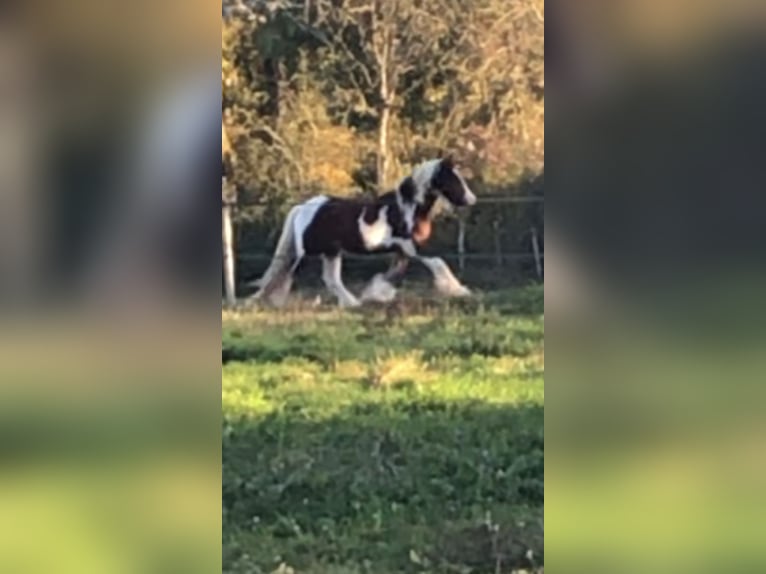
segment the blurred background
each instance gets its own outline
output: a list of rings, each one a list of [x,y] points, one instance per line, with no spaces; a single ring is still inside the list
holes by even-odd
[[[761,452],[766,436],[763,424],[763,233],[761,200],[764,183],[763,143],[766,54],[763,4],[755,2],[595,1],[548,3],[548,181],[555,193],[547,211],[546,298],[550,401],[546,415],[546,539],[548,567],[587,572],[693,572],[762,570],[766,562],[758,524],[766,506]]]
[[[214,268],[220,264],[218,123],[220,119],[218,3],[168,1],[146,3],[73,1],[4,3],[0,11],[0,544],[1,572],[211,572],[220,567],[219,297]],[[206,217],[212,200],[214,217]]]

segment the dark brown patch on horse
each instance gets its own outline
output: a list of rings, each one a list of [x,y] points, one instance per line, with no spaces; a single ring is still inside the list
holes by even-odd
[[[305,230],[303,240],[307,255],[317,255],[321,254],[331,256],[337,255],[342,251],[358,254],[370,253],[360,234],[359,225],[360,216],[366,224],[371,225],[379,219],[381,210],[387,207],[386,220],[394,236],[406,238],[411,236],[399,207],[395,192],[389,192],[373,200],[336,198],[332,197],[318,209],[314,218]],[[395,251],[396,248],[383,248],[374,251],[382,252]]]
[[[399,203],[412,206],[416,200],[418,189],[412,176],[404,178],[395,191],[390,191],[374,199],[351,199],[330,197],[326,203],[318,208],[316,215],[304,232],[303,242],[306,254],[335,256],[343,251],[358,254],[371,252],[364,243],[359,227],[359,217],[369,226],[379,220],[381,211],[387,207],[386,220],[394,237],[411,239],[420,246],[431,237],[433,210],[440,192],[449,201],[456,205],[465,205],[464,184],[454,171],[454,163],[451,158],[444,158],[433,176],[422,202],[415,206],[415,214],[411,229]],[[392,252],[401,251],[398,246],[371,250],[377,252]]]
[[[364,222],[371,223],[377,216],[370,203],[362,200],[344,199],[330,197],[327,202],[318,209],[316,215],[306,229],[303,238],[306,254],[334,256],[345,250],[354,253],[362,253],[366,251],[359,233],[358,220],[364,211]]]
[[[372,224],[379,219],[379,214],[380,210],[384,207],[384,204],[379,202],[371,202],[364,205],[362,217],[364,222],[368,225]]]
[[[400,184],[398,189],[403,201],[407,203],[412,203],[415,201],[415,197],[417,193],[417,188],[415,183],[412,177],[407,176]]]
[[[407,222],[397,202],[395,191],[385,195],[391,200],[388,204],[389,208],[387,212],[387,221],[392,231],[392,235],[395,237],[404,238],[411,238],[412,230],[408,228]]]

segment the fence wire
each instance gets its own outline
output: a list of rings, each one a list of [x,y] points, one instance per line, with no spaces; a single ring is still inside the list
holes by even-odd
[[[459,228],[453,229],[457,234],[454,243],[444,241],[444,236],[434,245],[419,251],[419,257],[441,257],[461,278],[488,285],[500,286],[530,279],[543,280],[544,270],[544,231],[541,226],[543,221],[526,219],[525,223],[506,220],[509,225],[505,230],[500,226],[495,229],[495,249],[466,250],[465,238],[478,223],[463,218]],[[234,251],[237,285],[246,286],[259,277],[274,258],[273,249],[265,249],[266,243],[253,244],[251,239],[249,246]],[[395,255],[391,251],[365,254],[342,253],[344,264],[344,274],[348,274],[350,279],[356,277],[363,279],[382,265],[389,265]],[[544,204],[544,196],[517,196],[485,195],[479,197],[478,203],[470,210],[514,204],[523,210],[525,205]],[[501,247],[499,237],[509,231],[518,249],[506,244],[507,252]],[[316,269],[321,255],[306,255],[301,258],[307,266]],[[266,208],[268,204],[260,202],[248,202],[237,205],[239,209]],[[424,272],[415,265],[413,272],[416,277]],[[310,281],[315,273],[309,272],[303,275]],[[487,234],[486,223],[482,230]]]
[[[544,203],[544,196],[517,196],[495,195],[491,194],[487,195],[478,196],[476,205],[491,204],[525,204]],[[240,201],[236,202],[236,207],[240,209],[257,208],[266,208],[272,205],[262,201],[250,201]],[[296,198],[294,204],[297,205],[316,197],[316,194],[300,198]],[[337,196],[341,198],[346,196]],[[326,195],[332,196],[331,193]]]
[[[472,253],[463,255],[452,253],[442,253],[419,253],[419,256],[426,257],[439,257],[444,259],[487,260],[489,259],[496,260],[500,258],[512,260],[535,259],[534,253],[504,253],[499,255],[492,253]],[[379,259],[390,259],[393,254],[389,253],[351,254],[342,253],[343,260],[360,261],[365,261]],[[243,254],[235,256],[237,260],[246,261],[269,261],[283,257],[279,256],[275,257],[266,253],[259,253],[257,254]],[[314,260],[320,259],[321,255],[304,255],[301,259]],[[540,259],[544,258],[544,253],[540,253]],[[294,259],[291,257],[284,257],[284,259]]]

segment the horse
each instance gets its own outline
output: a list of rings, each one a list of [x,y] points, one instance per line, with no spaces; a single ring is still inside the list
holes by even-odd
[[[427,160],[416,166],[412,173],[401,180],[395,189],[373,199],[347,198],[319,195],[291,208],[287,216],[271,262],[263,276],[253,284],[261,289],[251,298],[278,307],[285,303],[292,285],[294,273],[306,255],[320,255],[323,262],[322,278],[327,288],[338,300],[341,307],[355,307],[368,300],[391,301],[397,293],[391,282],[402,274],[411,259],[420,261],[432,272],[437,290],[448,296],[467,296],[471,292],[460,283],[441,258],[420,256],[416,248],[425,242],[430,234],[430,220],[437,200],[441,197],[456,207],[476,204],[476,198],[450,157]],[[394,266],[385,274],[377,274],[363,292],[360,300],[347,290],[341,279],[342,254],[391,253],[398,254]]]

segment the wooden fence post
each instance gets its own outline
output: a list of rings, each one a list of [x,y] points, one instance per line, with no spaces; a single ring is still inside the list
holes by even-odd
[[[234,306],[236,302],[235,263],[234,240],[232,217],[232,207],[231,202],[224,200],[222,208],[222,228],[223,250],[223,258],[225,289],[225,293],[226,301],[229,306]]]
[[[503,261],[502,244],[500,234],[500,225],[501,221],[499,217],[493,220],[494,240],[495,252],[496,264],[498,267],[502,267]]]
[[[464,217],[460,216],[458,219],[458,229],[457,248],[459,267],[461,274],[465,271],[465,240],[466,226]]]
[[[532,245],[536,269],[537,275],[539,279],[543,279],[543,269],[542,265],[537,232],[536,227],[533,226],[531,229],[532,239]]]
[[[236,303],[236,280],[234,236],[232,217],[232,210],[236,202],[236,189],[229,179],[231,175],[230,171],[235,163],[235,155],[222,116],[222,176],[221,180],[222,204],[222,242],[225,300],[228,306],[233,307]]]

